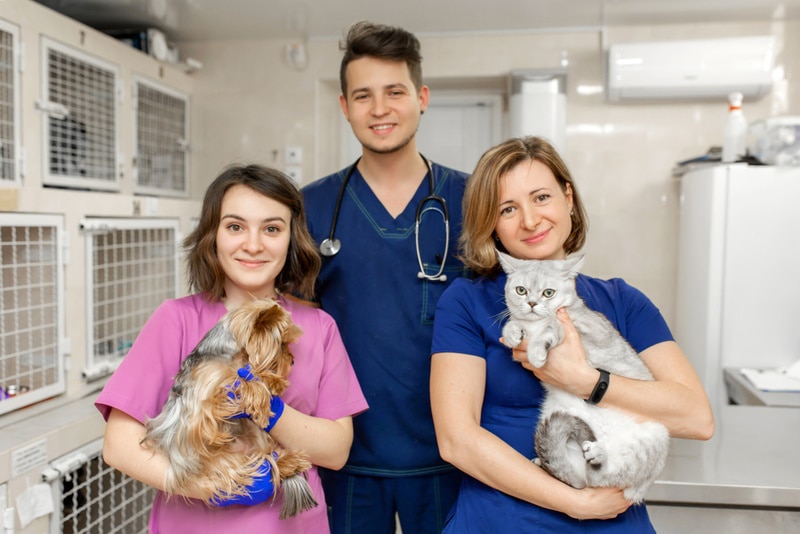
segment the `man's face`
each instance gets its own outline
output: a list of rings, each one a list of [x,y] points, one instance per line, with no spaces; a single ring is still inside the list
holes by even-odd
[[[365,149],[378,154],[383,154],[395,152],[407,146],[415,136],[418,127],[421,114],[428,105],[429,93],[427,86],[423,86],[418,93],[412,81],[407,64],[401,61],[393,61],[369,57],[363,57],[349,63],[346,70],[347,90],[348,94],[340,96],[340,102],[343,111],[356,137]]]

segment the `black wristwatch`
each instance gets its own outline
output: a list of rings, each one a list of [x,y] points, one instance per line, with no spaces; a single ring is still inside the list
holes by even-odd
[[[597,405],[602,399],[609,387],[610,373],[602,369],[596,369],[600,372],[600,376],[589,397],[584,401],[591,405]]]

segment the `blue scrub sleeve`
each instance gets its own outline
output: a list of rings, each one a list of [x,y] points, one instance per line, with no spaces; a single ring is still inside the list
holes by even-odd
[[[473,284],[470,280],[459,278],[454,281],[445,291],[437,303],[433,329],[433,335],[431,353],[450,352],[486,357],[486,342],[482,336],[483,328],[475,321],[475,317],[481,316],[476,309],[475,301],[472,295],[474,291]]]
[[[651,300],[639,290],[618,279],[613,280],[620,294],[620,301],[624,307],[624,315],[626,319],[626,339],[637,352],[641,352],[654,345],[666,341],[673,341],[674,338],[665,320],[659,310]]]

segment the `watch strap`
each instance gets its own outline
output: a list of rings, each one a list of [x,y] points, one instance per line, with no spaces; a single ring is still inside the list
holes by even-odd
[[[600,376],[589,397],[584,401],[591,405],[595,405],[600,402],[608,389],[610,378],[610,373],[603,369],[596,369],[600,372]]]

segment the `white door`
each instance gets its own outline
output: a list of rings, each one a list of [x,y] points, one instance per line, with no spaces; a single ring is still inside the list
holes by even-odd
[[[471,173],[483,152],[501,141],[502,121],[502,96],[482,94],[451,94],[434,92],[429,106],[421,120],[417,136],[417,146],[421,153],[431,160],[443,165],[466,172]],[[344,167],[351,164],[361,153],[361,146],[353,134],[343,115],[341,119],[342,146],[340,167]]]

